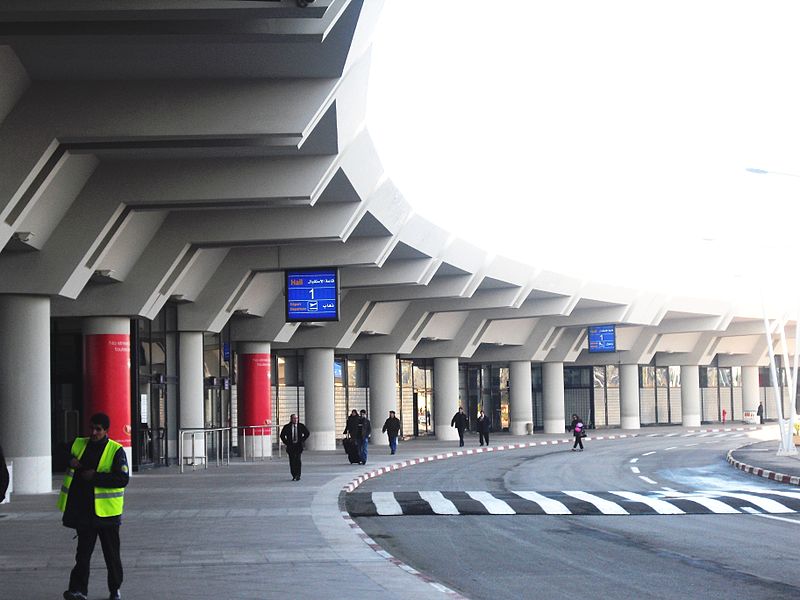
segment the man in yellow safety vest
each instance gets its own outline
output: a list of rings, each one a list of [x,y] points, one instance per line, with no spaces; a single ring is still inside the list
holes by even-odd
[[[129,483],[129,471],[126,453],[120,444],[108,438],[109,418],[105,413],[97,413],[91,417],[91,437],[77,437],[72,446],[70,463],[63,482],[58,501],[58,507],[63,513],[63,525],[77,531],[78,542],[75,565],[71,572],[68,590],[63,593],[65,600],[87,600],[91,556],[99,536],[108,573],[109,600],[119,600],[123,574],[120,552],[119,528],[123,510],[124,488]]]

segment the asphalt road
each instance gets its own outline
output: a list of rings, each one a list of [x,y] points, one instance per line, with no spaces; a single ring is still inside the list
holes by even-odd
[[[588,598],[771,600],[800,598],[800,516],[796,512],[770,513],[761,505],[748,500],[770,492],[799,490],[748,475],[730,467],[725,461],[726,450],[746,442],[744,433],[650,436],[645,430],[639,437],[625,440],[588,441],[586,452],[572,452],[565,444],[459,457],[399,470],[365,482],[355,493],[441,491],[445,492],[484,491],[500,495],[522,490],[550,494],[583,491],[608,497],[609,491],[623,491],[668,499],[679,493],[738,493],[734,497],[720,495],[737,514],[634,514],[622,515],[524,514],[414,515],[356,517],[362,529],[394,556],[474,600]]]

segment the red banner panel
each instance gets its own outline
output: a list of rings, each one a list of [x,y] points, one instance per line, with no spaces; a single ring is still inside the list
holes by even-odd
[[[100,412],[106,413],[110,419],[109,437],[126,447],[131,447],[130,346],[130,336],[126,334],[97,334],[84,336],[84,434],[90,435],[89,418],[94,414]]]
[[[239,427],[272,425],[271,386],[271,355],[267,353],[258,353],[256,354],[239,354],[238,389],[239,410],[238,417]],[[262,435],[262,431],[258,430],[251,430],[248,435]],[[272,428],[264,428],[263,435],[270,435]]]

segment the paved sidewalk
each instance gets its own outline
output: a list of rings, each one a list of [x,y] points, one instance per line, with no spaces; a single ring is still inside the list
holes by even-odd
[[[727,459],[731,465],[748,473],[775,481],[792,485],[800,486],[800,453],[796,456],[777,456],[778,444],[778,425],[764,426],[764,433],[770,433],[769,439],[749,444],[729,451]]]
[[[379,473],[426,457],[443,458],[461,450],[456,443],[424,439],[401,442],[397,456],[389,456],[388,446],[371,446],[368,466],[349,465],[344,452],[304,452],[302,481],[292,482],[286,457],[255,463],[234,462],[230,466],[178,473],[177,466],[135,473],[126,493],[126,509],[121,535],[125,578],[123,598],[246,599],[355,596],[388,599],[444,599],[460,597],[384,553],[340,509],[339,498],[342,490]],[[11,504],[0,506],[0,587],[3,598],[41,599],[60,598],[67,582],[75,551],[74,531],[62,527],[55,507],[56,493],[31,496],[14,496]],[[549,443],[571,443],[571,436],[536,434],[532,436],[493,435],[492,448]],[[604,430],[590,432],[590,440],[691,431],[680,427],[657,427],[634,431]],[[95,551],[89,598],[107,598],[105,567],[99,546]],[[466,452],[481,452],[475,435],[467,437]],[[61,477],[54,478],[54,490],[60,485]]]

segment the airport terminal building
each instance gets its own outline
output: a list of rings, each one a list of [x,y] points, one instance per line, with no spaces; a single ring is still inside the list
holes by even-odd
[[[416,214],[409,203],[384,171],[364,123],[372,37],[382,0],[225,2],[79,0],[68,3],[34,0],[0,6],[0,381],[0,442],[13,466],[16,493],[50,493],[53,473],[64,468],[68,446],[96,410],[111,415],[110,436],[128,448],[135,469],[188,461],[180,446],[195,437],[195,460],[224,451],[254,455],[271,452],[277,425],[296,412],[311,430],[310,449],[334,450],[349,410],[365,408],[378,427],[390,410],[398,411],[404,436],[456,437],[449,420],[461,405],[473,419],[479,409],[491,416],[494,431],[560,433],[576,412],[597,428],[742,420],[762,402],[769,418],[773,400],[762,309],[726,301],[673,296],[578,279],[537,266],[536,255],[525,265],[472,245]]]

